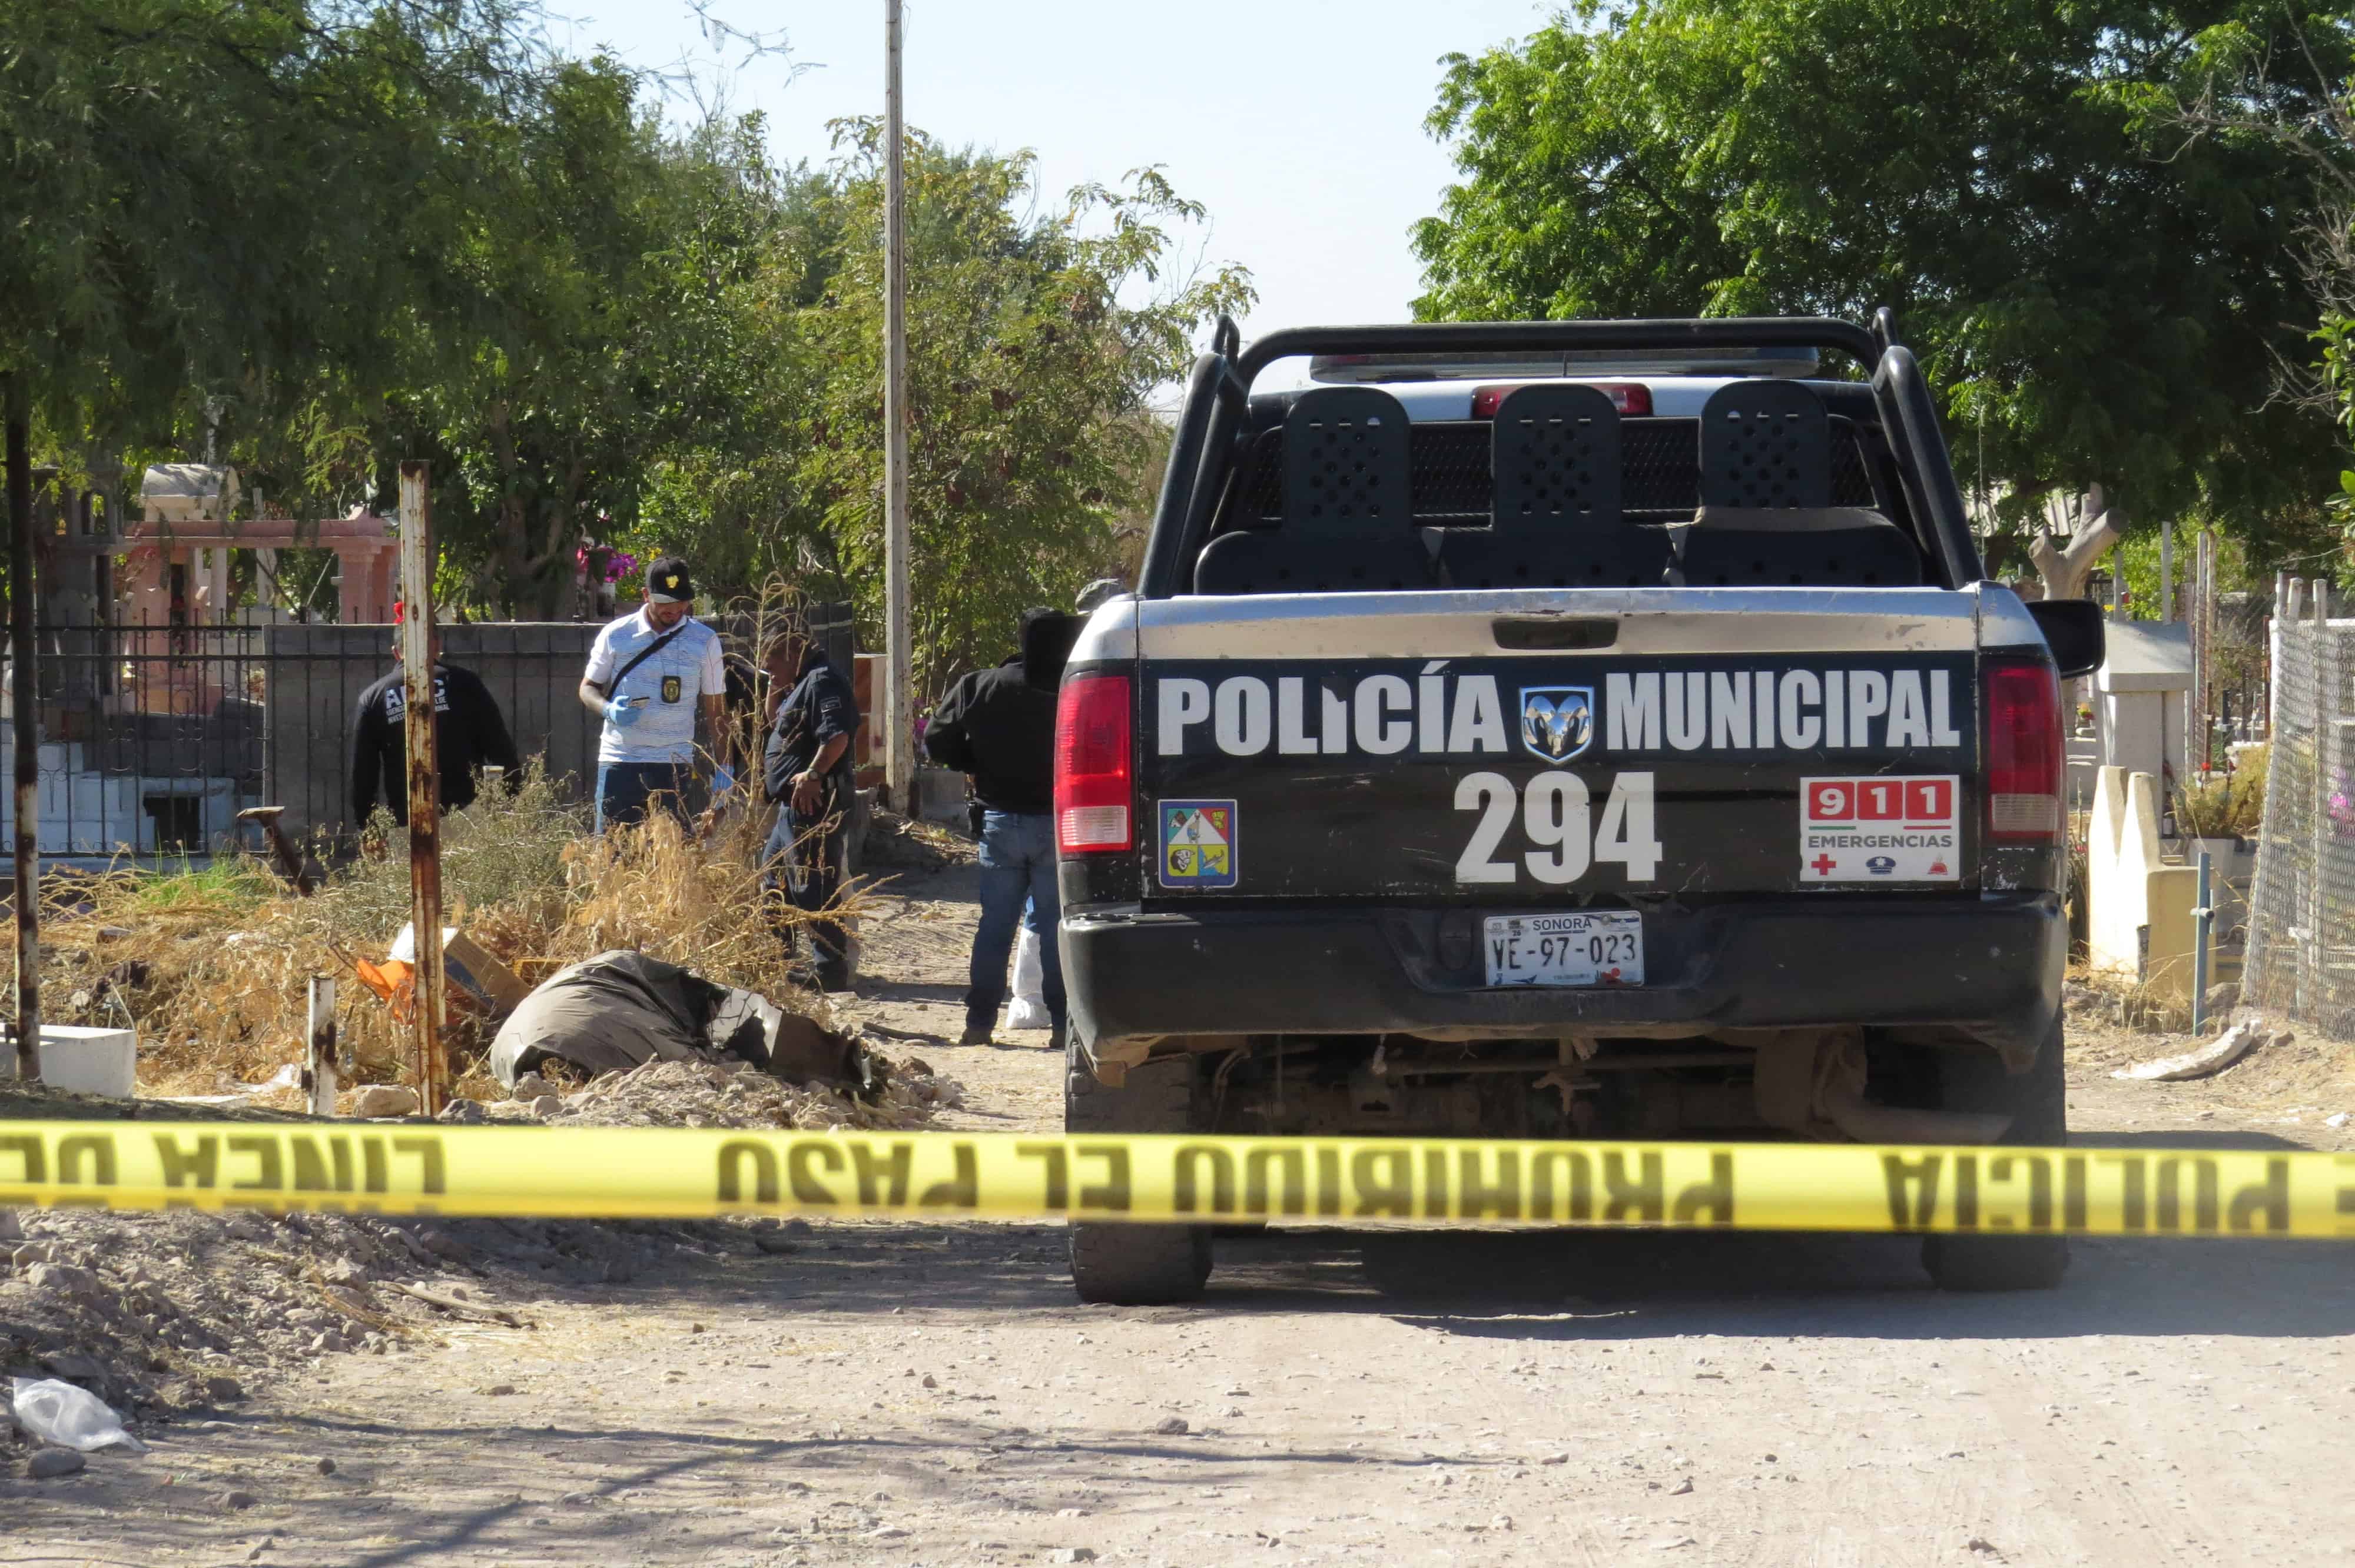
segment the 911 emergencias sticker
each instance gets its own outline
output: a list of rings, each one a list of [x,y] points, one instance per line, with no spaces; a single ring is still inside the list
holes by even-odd
[[[1805,883],[1955,881],[1959,879],[1959,777],[1950,775],[1924,777],[1870,776],[1803,779],[1800,816],[1802,878]]]

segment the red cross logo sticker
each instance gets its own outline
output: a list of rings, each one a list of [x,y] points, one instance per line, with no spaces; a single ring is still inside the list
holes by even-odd
[[[1828,876],[1837,868],[1838,863],[1826,853],[1820,853],[1817,859],[1808,863],[1819,875]]]

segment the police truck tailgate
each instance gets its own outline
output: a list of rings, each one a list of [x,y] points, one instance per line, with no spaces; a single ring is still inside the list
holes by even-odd
[[[1611,613],[1563,613],[1559,595],[1479,593],[1167,599],[1139,604],[1136,634],[1137,840],[1146,906],[1260,899],[1376,900],[1558,911],[1641,903],[1643,895],[1782,894],[1811,888],[1962,891],[1977,886],[1979,712],[1977,596],[1966,590],[1667,589],[1618,595]],[[1527,937],[1552,965],[1555,938],[1576,934],[1582,964],[1610,955],[1607,927],[1555,930],[1498,919],[1488,934]]]

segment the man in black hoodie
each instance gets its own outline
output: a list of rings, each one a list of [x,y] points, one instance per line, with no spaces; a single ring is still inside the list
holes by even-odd
[[[1028,898],[1040,939],[1043,993],[1060,1048],[1066,1021],[1066,997],[1056,939],[1060,913],[1053,818],[1053,768],[1058,683],[1081,621],[1046,609],[1032,609],[1022,617],[1022,654],[1000,665],[961,677],[938,706],[923,736],[932,760],[970,776],[984,813],[981,839],[981,918],[972,954],[963,1044],[992,1044],[994,1025],[1006,994],[1008,962]]]
[[[521,762],[498,705],[479,677],[471,671],[440,661],[437,650],[433,676],[440,808],[446,810],[464,808],[475,800],[477,772],[486,765],[503,768],[510,792],[521,786]],[[365,827],[380,796],[398,824],[408,822],[405,672],[398,668],[363,691],[356,712],[351,782],[352,826]]]

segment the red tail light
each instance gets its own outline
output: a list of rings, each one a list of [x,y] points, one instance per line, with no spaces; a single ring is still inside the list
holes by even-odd
[[[1058,848],[1063,853],[1128,852],[1134,843],[1130,681],[1124,674],[1079,674],[1065,680],[1060,687],[1057,721],[1054,795]]]
[[[2049,844],[2058,842],[2063,823],[2062,800],[2065,760],[2058,678],[2049,662],[1992,662],[1985,670],[1986,725],[1986,782],[1989,842],[2000,844]]]
[[[1595,387],[1611,397],[1619,413],[1625,417],[1649,417],[1654,410],[1648,386],[1636,383],[1594,383]],[[1516,385],[1481,386],[1475,390],[1471,409],[1472,418],[1491,420],[1504,397],[1519,387]]]

